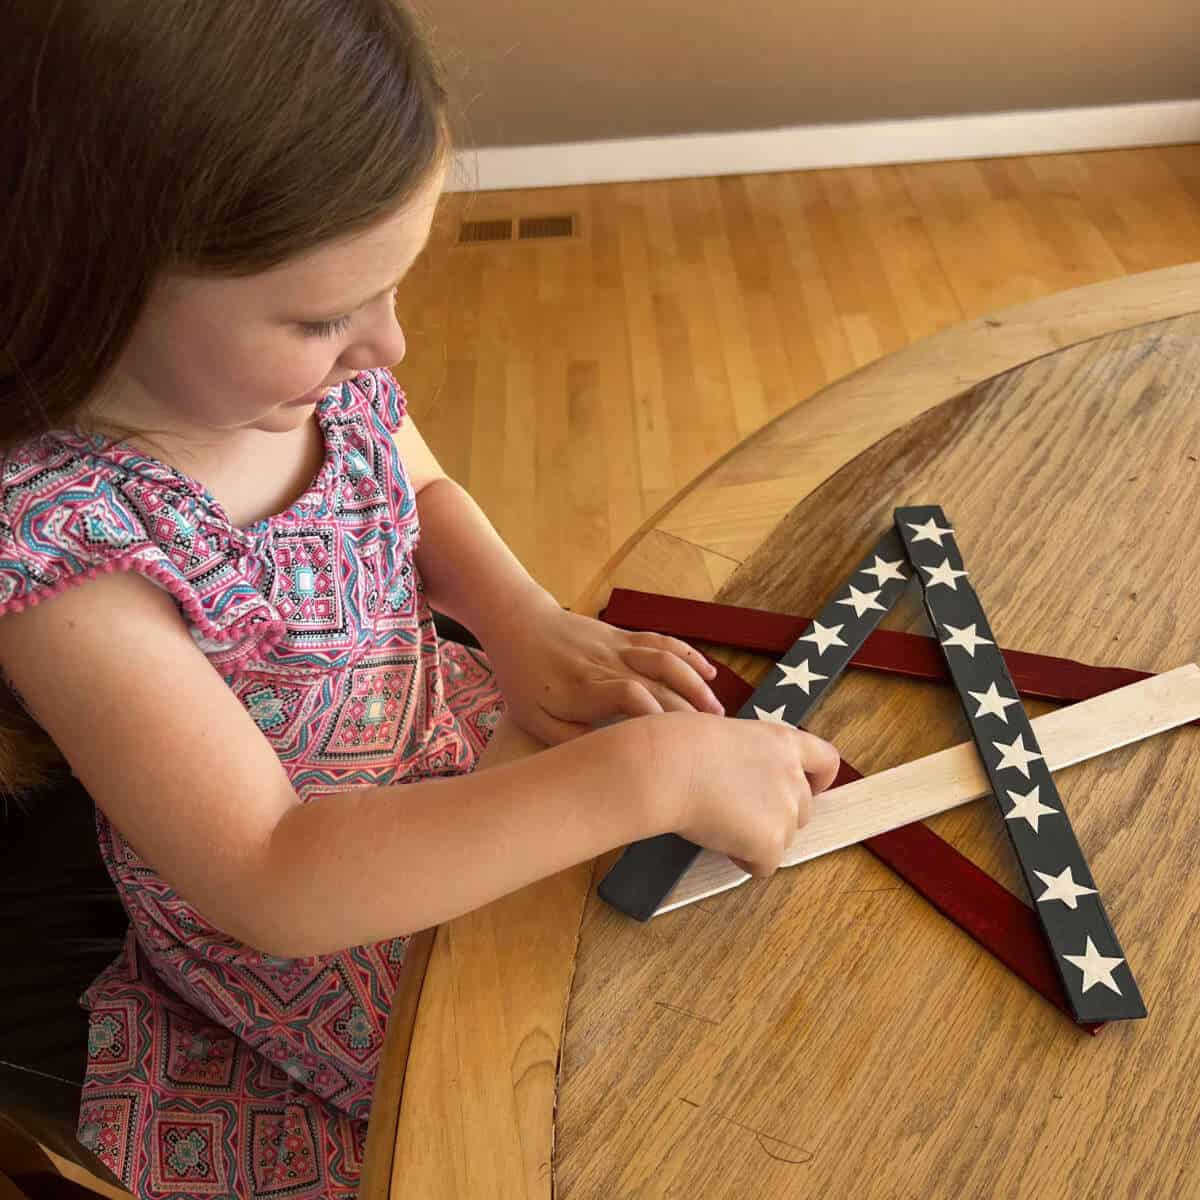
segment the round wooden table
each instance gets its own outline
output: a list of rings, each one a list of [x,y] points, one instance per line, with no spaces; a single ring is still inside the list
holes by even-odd
[[[593,885],[613,859],[580,866],[414,940],[410,988],[397,1000],[368,1146],[363,1197],[616,1199],[630,1197],[1063,1197],[1200,1195],[1200,994],[1200,869],[1195,849],[1200,765],[1196,730],[1179,730],[1076,767],[1059,777],[1061,790],[1151,1014],[1088,1037],[856,846],[641,925],[599,903]],[[798,613],[818,610],[904,503],[940,503],[951,518],[991,622],[1006,646],[1156,671],[1197,659],[1200,648],[1200,408],[1200,267],[1181,267],[1081,289],[961,326],[876,363],[807,400],[742,445],[680,496],[624,547],[583,602],[594,612],[615,585]],[[878,771],[965,739],[966,728],[952,690],[850,671],[810,722],[864,772]],[[935,818],[934,829],[1015,893],[1023,888],[992,805],[983,801]],[[885,624],[920,630],[924,619],[915,600]],[[767,661],[724,656],[752,678]]]

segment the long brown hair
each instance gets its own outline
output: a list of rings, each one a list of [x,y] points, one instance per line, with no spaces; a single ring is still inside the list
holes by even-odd
[[[331,238],[363,229],[404,204],[444,159],[449,141],[443,79],[414,17],[398,0],[10,0],[3,17],[4,67],[0,74],[0,271],[0,449],[43,430],[70,424],[117,361],[157,277],[171,268],[230,274],[254,274]],[[21,786],[21,773],[9,771],[0,730],[0,785]]]
[[[334,236],[355,232],[399,207],[425,181],[448,147],[442,78],[411,13],[394,0],[18,0],[4,19],[5,66],[0,75],[0,186],[5,192],[0,257],[6,284],[0,297],[0,446],[61,423],[93,393],[124,347],[156,276],[174,266],[237,275],[263,270]]]

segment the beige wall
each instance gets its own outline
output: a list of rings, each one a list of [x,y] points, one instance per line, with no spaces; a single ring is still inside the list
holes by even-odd
[[[957,114],[1200,97],[1200,41],[1195,34],[1200,0],[741,0],[419,0],[462,109],[457,124],[462,145],[495,146]]]

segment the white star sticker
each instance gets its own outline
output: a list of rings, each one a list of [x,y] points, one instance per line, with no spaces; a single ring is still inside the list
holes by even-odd
[[[837,602],[843,605],[848,605],[854,608],[856,616],[861,618],[866,611],[871,610],[886,611],[884,606],[876,601],[882,589],[871,592],[862,592],[851,584],[849,588],[850,596]]]
[[[1023,744],[1023,737],[1019,735],[1011,744],[1005,744],[998,742],[993,743],[994,747],[1001,751],[1001,758],[996,770],[1011,769],[1019,770],[1027,779],[1029,775],[1028,767],[1029,763],[1035,760],[1040,760],[1044,757],[1039,753],[1026,749]]]
[[[1123,995],[1112,977],[1113,970],[1125,960],[1119,957],[1101,956],[1089,935],[1086,940],[1084,955],[1062,955],[1065,960],[1081,970],[1083,974],[1082,991],[1087,992],[1095,983],[1101,983],[1119,995]]]
[[[784,716],[786,705],[782,705],[777,708],[769,712],[757,706],[754,709],[757,719],[783,725],[788,724]]]
[[[1007,723],[1007,718],[1004,711],[1006,707],[1020,702],[1016,699],[1008,698],[1000,695],[994,681],[985,692],[977,692],[969,691],[969,695],[980,704],[975,719],[988,715],[993,715]]]
[[[941,547],[941,537],[954,532],[952,528],[942,528],[937,526],[934,519],[930,518],[927,522],[920,524],[909,522],[907,523],[914,534],[911,540],[914,543],[925,540],[931,541]]]
[[[840,625],[827,627],[823,626],[817,621],[813,621],[813,627],[811,632],[803,636],[798,640],[814,642],[818,648],[818,652],[823,654],[830,646],[847,646],[839,635],[844,626]]]
[[[961,628],[945,623],[942,627],[952,635],[942,642],[942,646],[951,647],[956,646],[965,650],[973,659],[975,650],[979,645],[994,645],[992,641],[977,634],[975,623]]]
[[[893,579],[903,582],[907,581],[907,577],[901,569],[903,560],[897,560],[893,562],[887,562],[877,555],[874,558],[874,566],[864,569],[861,573],[874,575],[881,588],[888,581]]]
[[[782,663],[778,665],[784,677],[777,686],[781,687],[790,685],[800,687],[806,695],[810,694],[811,685],[816,681],[828,679],[827,676],[812,672],[810,665],[806,660],[796,665],[790,666]]]
[[[921,565],[920,569],[926,572],[929,576],[927,588],[942,584],[953,590],[957,591],[956,578],[965,577],[968,573],[964,570],[956,570],[951,567],[947,557],[940,566],[929,566]]]
[[[1046,886],[1046,891],[1036,899],[1039,903],[1051,900],[1060,900],[1073,910],[1077,909],[1077,896],[1096,893],[1096,889],[1081,886],[1074,882],[1071,868],[1068,864],[1059,875],[1055,876],[1038,871],[1033,871]]]
[[[1035,786],[1029,793],[1021,794],[1007,789],[1007,794],[1015,805],[1006,815],[1007,820],[1026,819],[1036,835],[1039,831],[1039,819],[1041,815],[1056,814],[1059,810],[1043,805],[1039,798],[1039,788]]]

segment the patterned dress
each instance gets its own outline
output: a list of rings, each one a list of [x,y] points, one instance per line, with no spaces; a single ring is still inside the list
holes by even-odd
[[[274,747],[302,801],[363,786],[395,784],[470,771],[499,717],[501,702],[482,654],[437,639],[413,556],[419,533],[414,495],[390,435],[404,418],[404,396],[387,370],[366,372],[327,394],[316,411],[325,441],[325,462],[307,492],[286,512],[244,529],[233,527],[220,505],[199,483],[126,446],[69,432],[45,435],[7,454],[0,477],[0,612],[18,610],[103,571],[136,570],[172,595],[200,647]],[[375,1074],[391,1000],[404,967],[406,937],[317,957],[286,959],[267,956],[225,935],[171,888],[97,810],[101,852],[132,922],[123,954],[85,992],[91,1031],[78,1135],[138,1197],[349,1198],[357,1191]]]

